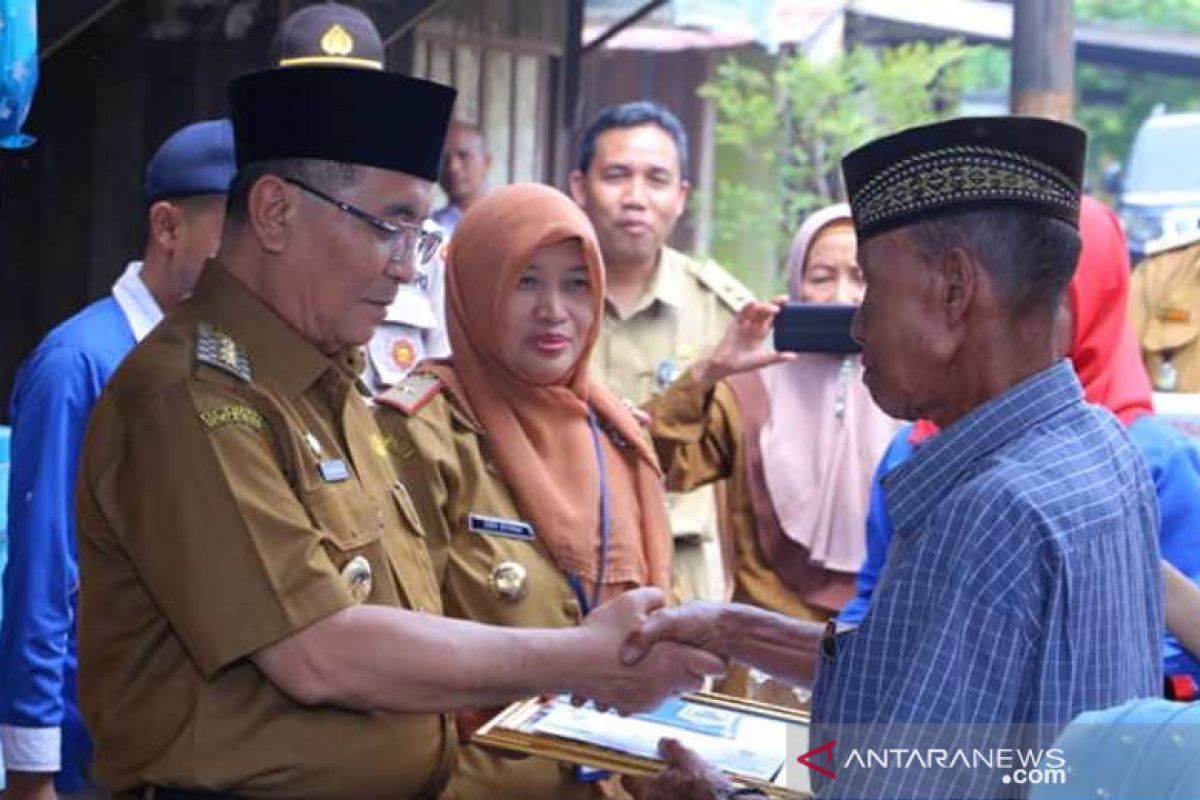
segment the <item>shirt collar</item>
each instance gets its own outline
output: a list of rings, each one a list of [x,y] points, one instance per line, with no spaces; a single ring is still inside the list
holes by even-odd
[[[327,356],[268,306],[218,261],[210,261],[201,272],[191,299],[194,313],[200,320],[210,322],[245,349],[249,358],[254,382],[276,387],[285,397],[299,395],[330,370],[335,370],[353,383],[364,365],[360,348],[349,348],[333,357]]]
[[[624,319],[632,318],[646,310],[657,302],[674,307],[681,307],[686,302],[687,256],[668,247],[662,247],[660,254],[648,292],[638,302]],[[616,310],[608,303],[609,310],[616,316]]]
[[[114,284],[111,291],[113,297],[130,325],[135,341],[139,342],[162,320],[163,312],[139,275],[144,263],[140,261],[129,262],[123,273]]]
[[[910,458],[884,477],[889,516],[898,535],[917,529],[928,513],[959,481],[963,474],[980,460],[1034,426],[1065,408],[1083,402],[1082,388],[1069,361],[1062,359],[1050,367],[1024,380],[988,401],[919,446]]]

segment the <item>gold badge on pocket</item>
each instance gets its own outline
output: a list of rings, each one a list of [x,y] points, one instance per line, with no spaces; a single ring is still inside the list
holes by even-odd
[[[526,593],[528,573],[524,566],[514,561],[505,561],[494,567],[489,576],[489,586],[496,595],[506,600],[515,601],[524,597]]]
[[[341,569],[341,575],[346,583],[352,598],[357,602],[362,603],[370,596],[372,585],[372,569],[369,561],[364,556],[355,556]]]

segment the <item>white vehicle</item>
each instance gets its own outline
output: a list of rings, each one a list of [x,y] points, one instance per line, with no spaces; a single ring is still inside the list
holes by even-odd
[[[1200,113],[1165,113],[1160,106],[1144,121],[1135,138],[1125,166],[1114,165],[1105,173],[1105,187],[1117,200],[1117,210],[1123,223],[1134,264],[1144,256],[1149,243],[1162,239],[1172,240],[1200,234],[1200,135]]]

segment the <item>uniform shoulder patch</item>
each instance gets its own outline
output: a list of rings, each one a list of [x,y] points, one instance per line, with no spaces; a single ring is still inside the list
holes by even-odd
[[[1167,236],[1147,243],[1145,254],[1146,258],[1157,256],[1175,251],[1189,248],[1200,243],[1200,229],[1189,234],[1180,236]]]
[[[730,273],[714,261],[708,259],[690,258],[687,262],[687,269],[701,284],[712,292],[731,310],[736,314],[747,303],[755,299],[752,292]]]
[[[443,387],[442,381],[434,375],[427,373],[415,373],[408,376],[390,389],[376,397],[376,402],[392,407],[409,416],[416,414],[436,396],[440,393]]]
[[[266,424],[261,413],[255,409],[245,405],[237,404],[232,404],[201,411],[198,415],[202,423],[210,430],[235,424],[244,426],[257,431],[265,430]]]
[[[247,383],[252,381],[252,372],[248,352],[231,337],[208,322],[198,323],[194,357],[196,363],[212,367],[228,373]]]

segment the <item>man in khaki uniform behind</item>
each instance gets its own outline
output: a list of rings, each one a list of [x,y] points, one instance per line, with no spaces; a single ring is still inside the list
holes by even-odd
[[[1200,393],[1200,233],[1187,238],[1153,243],[1149,249],[1150,256],[1134,270],[1130,290],[1130,312],[1144,360],[1156,392]]]
[[[563,692],[593,697],[626,711],[649,707],[671,692],[697,688],[703,675],[720,670],[720,660],[689,648],[659,651],[648,670],[623,668],[616,653],[630,630],[665,599],[657,589],[633,591],[596,610],[580,627],[552,631],[497,628],[445,618],[417,511],[390,464],[385,444],[360,393],[361,350],[398,290],[435,251],[439,237],[423,230],[454,91],[379,70],[299,66],[245,75],[230,87],[239,172],[231,188],[219,259],[206,265],[191,297],[176,307],[125,361],[96,406],[84,445],[79,488],[81,706],[95,740],[96,776],[119,798],[411,798],[435,796],[453,766],[455,740],[446,711],[492,707],[530,695]]]
[[[584,133],[578,167],[570,176],[571,193],[593,222],[603,253],[607,272],[606,304],[602,330],[590,364],[598,377],[612,389],[632,402],[644,403],[663,390],[697,358],[719,340],[741,306],[753,298],[749,290],[713,261],[691,258],[664,245],[685,208],[689,192],[687,136],[674,114],[652,103],[638,102],[603,109]],[[675,570],[677,587],[684,599],[722,600],[726,591],[720,553],[714,492],[710,487],[669,497],[671,526],[675,539]]]

